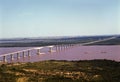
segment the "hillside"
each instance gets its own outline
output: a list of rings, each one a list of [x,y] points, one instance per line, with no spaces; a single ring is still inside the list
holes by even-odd
[[[0,67],[0,82],[120,82],[120,78],[119,80],[120,74],[120,62],[113,61],[109,60],[91,60],[73,61],[64,61],[52,60],[48,60],[50,61],[45,61],[30,63],[24,63],[6,64],[7,65],[3,64]]]

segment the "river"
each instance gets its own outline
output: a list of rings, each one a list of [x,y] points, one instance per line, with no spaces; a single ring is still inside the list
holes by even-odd
[[[33,62],[37,61],[50,60],[71,60],[69,61],[74,60],[85,60],[100,59],[106,59],[111,60],[120,61],[120,45],[106,45],[102,46],[104,45],[100,46],[95,45],[93,46],[80,46],[76,45],[78,46],[71,47],[64,49],[66,48],[61,48],[63,49],[59,50],[56,51],[56,48],[54,47],[53,46],[53,50],[55,50],[56,52],[52,52],[53,53],[48,52],[49,50],[49,48],[47,47],[45,47],[42,49],[41,50],[42,53],[46,53],[45,54],[37,55],[36,52],[38,51],[34,50],[30,51],[30,53],[31,57],[27,57],[23,58],[21,57],[18,61],[17,58],[14,58],[14,61],[11,62]],[[6,47],[8,48],[4,47],[1,47],[0,50],[0,55],[9,53],[18,51],[26,49],[32,48],[34,47]],[[9,57],[7,59],[10,63],[10,57]],[[2,56],[0,59],[2,62]],[[26,55],[28,54],[26,53],[25,53]],[[22,52],[21,55],[22,57]],[[15,55],[14,57],[16,57]]]

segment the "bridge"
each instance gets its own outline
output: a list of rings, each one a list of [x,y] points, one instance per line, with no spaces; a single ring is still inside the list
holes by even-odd
[[[42,52],[41,53],[41,49],[48,47],[46,48],[50,49],[46,52],[54,53],[52,52],[62,51],[63,49],[67,49],[69,47],[74,45],[66,44],[68,45],[54,45],[39,47],[35,47],[28,49],[18,51],[10,53],[0,55],[0,58],[2,58],[2,61],[0,62],[7,63],[8,63],[8,59],[9,57],[11,62],[12,61],[16,58],[18,60],[21,58],[25,58],[27,55],[27,57],[31,57],[30,51],[31,52],[33,50],[37,51],[36,52],[36,56],[37,55],[47,54]],[[53,49],[54,48],[56,49]]]
[[[37,51],[36,52],[36,55],[46,54],[47,53],[42,53],[41,50],[42,49],[47,47],[48,48],[50,49],[46,52],[50,52],[51,53],[61,51],[70,47],[79,46],[83,46],[88,44],[92,44],[95,43],[109,40],[117,38],[118,37],[109,37],[111,38],[107,38],[100,40],[93,41],[79,44],[68,44],[54,45],[39,47],[35,47],[28,49],[23,50],[10,53],[0,55],[0,58],[2,58],[2,61],[1,62],[5,63],[9,62],[7,61],[9,57],[12,62],[15,58],[18,60],[22,57],[23,58],[25,58],[27,55],[27,57],[31,57],[30,51],[31,52],[33,50]],[[54,48],[56,49],[53,49]]]

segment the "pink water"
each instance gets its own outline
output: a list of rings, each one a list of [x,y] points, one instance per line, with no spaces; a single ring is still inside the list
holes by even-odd
[[[35,50],[30,52],[31,56],[31,57],[22,58],[19,60],[18,61],[17,59],[13,61],[26,62],[32,62],[46,60],[85,60],[100,59],[107,59],[111,60],[120,61],[120,45],[114,45],[110,46],[78,46],[70,47],[66,49],[63,48],[62,50],[50,53],[50,52],[47,51],[50,50],[46,47],[40,51],[45,53],[46,54],[36,55],[36,51]],[[3,54],[12,52],[26,49],[27,49],[32,47],[16,47],[12,48],[0,48],[0,54]],[[54,49],[55,51],[55,48]]]

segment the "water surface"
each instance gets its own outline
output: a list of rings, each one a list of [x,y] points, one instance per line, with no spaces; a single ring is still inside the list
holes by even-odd
[[[53,50],[55,50],[56,52],[51,52],[53,53],[47,52],[50,50],[48,49],[50,48],[46,47],[42,49],[41,48],[41,52],[45,53],[46,54],[37,55],[36,50],[32,50],[31,53],[30,51],[31,57],[28,57],[22,58],[22,54],[21,52],[21,56],[20,60],[17,60],[15,57],[14,62],[32,62],[46,60],[85,60],[100,59],[107,59],[111,60],[120,61],[120,46],[118,45],[111,45],[113,46],[109,45],[111,46],[106,45],[108,46],[77,46],[66,48],[68,49],[62,48],[61,50],[57,50],[57,52],[56,49],[54,46]],[[3,54],[4,54],[17,51],[27,49],[32,48],[34,47],[9,47],[7,48],[0,48],[0,55]],[[10,57],[6,58],[10,61]],[[27,57],[27,52],[25,53],[26,55]],[[0,58],[1,60],[3,59],[1,58]]]

